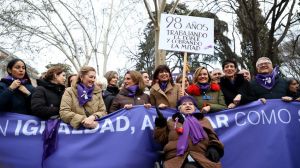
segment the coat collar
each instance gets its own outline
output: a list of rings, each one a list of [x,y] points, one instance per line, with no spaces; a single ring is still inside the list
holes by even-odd
[[[95,86],[93,92],[93,94],[96,94],[101,92],[101,89],[99,87]],[[73,86],[71,86],[72,90],[75,94],[77,97],[77,83]]]
[[[165,92],[160,88],[159,83],[154,84],[152,87],[154,90],[160,93],[166,97],[167,97],[166,94],[166,93],[172,89],[173,87],[170,82],[169,82],[165,91]]]

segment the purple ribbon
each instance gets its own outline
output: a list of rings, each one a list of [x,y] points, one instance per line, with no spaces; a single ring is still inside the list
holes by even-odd
[[[169,82],[161,82],[160,85],[159,85],[162,90],[165,91],[167,87],[168,83]]]
[[[19,79],[15,78],[10,75],[7,75],[7,76],[2,79],[4,79],[8,80],[12,82],[15,80],[20,80],[21,84],[23,85],[27,83],[28,81],[28,79],[24,79],[23,77],[23,79]]]
[[[278,76],[279,68],[277,65],[273,70],[272,73],[268,74],[257,74],[255,77],[256,80],[258,84],[259,84],[263,87],[269,90],[272,89],[275,84],[275,81],[277,74]]]
[[[92,95],[94,88],[94,86],[89,88],[84,85],[83,83],[79,83],[77,86],[77,91],[78,95],[77,96],[79,103],[80,106],[82,106],[86,103],[92,99]]]
[[[131,85],[133,86],[129,86],[127,89],[129,92],[128,96],[130,97],[134,97],[136,94],[136,93],[139,88],[139,86],[137,85]]]
[[[202,140],[207,138],[208,136],[207,134],[200,123],[199,122],[194,116],[190,115],[187,115],[183,124],[183,134],[179,136],[178,142],[177,145],[177,156],[182,156],[185,152],[188,146],[188,142],[189,134],[193,144],[196,144]]]
[[[43,150],[42,165],[43,168],[44,162],[45,160],[56,151],[57,147],[58,137],[58,131],[60,123],[60,120],[58,119],[50,119],[46,121],[45,129],[43,133]]]

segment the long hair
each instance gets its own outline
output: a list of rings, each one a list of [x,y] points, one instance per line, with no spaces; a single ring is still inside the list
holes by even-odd
[[[168,66],[166,65],[159,65],[155,70],[153,75],[152,86],[155,84],[160,82],[158,78],[159,73],[165,71],[167,71],[168,72],[170,77],[169,81],[173,87],[174,85],[174,83],[171,72]]]
[[[127,75],[125,74],[129,74],[133,82],[137,84],[139,86],[139,90],[137,92],[138,96],[139,95],[143,94],[145,87],[145,86],[141,73],[137,71],[128,71],[124,74]]]
[[[31,83],[31,81],[27,72],[27,68],[25,63],[22,59],[16,58],[8,62],[7,67],[6,69],[8,74],[12,76],[12,75],[11,71],[13,67],[16,63],[20,61],[21,62],[24,64],[25,68],[25,74],[23,78],[23,79],[27,79],[28,83],[32,84]]]

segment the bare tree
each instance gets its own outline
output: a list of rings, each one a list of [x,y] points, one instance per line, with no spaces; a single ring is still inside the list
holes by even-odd
[[[126,1],[119,1],[116,3],[112,0],[106,3],[107,7],[99,2],[90,0],[85,1],[77,0],[72,1],[64,0],[43,0],[39,1],[29,0],[0,0],[1,7],[0,16],[0,24],[1,28],[0,37],[1,44],[8,46],[12,44],[13,48],[22,48],[38,53],[46,48],[54,47],[62,53],[77,71],[83,66],[89,64],[92,58],[95,58],[98,72],[106,72],[107,61],[110,55],[116,40],[124,28],[124,24],[129,16],[132,12],[133,6],[137,1],[136,0]],[[99,68],[99,63],[101,59],[103,63],[102,69]],[[9,45],[7,39],[12,39]]]
[[[222,0],[220,1],[211,1],[211,6],[217,11],[221,11],[227,13],[235,14],[237,18],[237,22],[235,23],[239,30],[239,32],[242,37],[241,46],[242,44],[242,52],[245,52],[242,55],[243,64],[253,71],[255,71],[255,63],[258,58],[262,56],[268,57],[276,64],[280,64],[282,60],[279,60],[278,53],[278,47],[279,45],[287,35],[287,32],[294,23],[295,25],[295,17],[294,13],[296,0],[287,1],[287,0],[264,1],[252,0]]]

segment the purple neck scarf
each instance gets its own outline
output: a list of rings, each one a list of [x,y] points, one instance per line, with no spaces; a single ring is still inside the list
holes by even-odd
[[[197,84],[201,91],[201,92],[205,92],[210,88],[210,84],[208,83],[199,83]]]
[[[55,152],[57,148],[58,136],[58,131],[60,123],[60,120],[58,119],[50,119],[46,121],[46,123],[45,128],[43,132],[43,150],[42,163],[42,167],[44,167],[44,161],[51,155]]]
[[[94,84],[93,87],[89,88],[84,85],[83,83],[79,83],[77,86],[77,91],[78,95],[77,96],[79,103],[80,106],[82,106],[86,103],[92,99],[92,95],[94,88]]]
[[[137,85],[131,85],[133,86],[129,86],[127,89],[129,92],[128,96],[130,97],[134,97],[136,94],[136,93],[139,88],[139,86]]]
[[[168,83],[169,82],[161,82],[160,85],[159,85],[162,90],[165,91],[167,87]]]
[[[258,84],[259,84],[263,87],[269,90],[272,89],[275,84],[275,79],[279,72],[279,68],[277,65],[273,70],[271,74],[257,74],[255,77],[256,80]]]
[[[189,134],[193,144],[196,144],[202,140],[207,138],[208,136],[206,132],[204,130],[202,126],[199,122],[194,116],[190,115],[187,115],[183,124],[183,134],[180,135],[178,140],[177,147],[177,156],[182,156],[185,152],[188,146],[188,144]]]
[[[12,77],[11,75],[7,75],[7,76],[2,79],[4,79],[8,80],[12,82],[15,80],[17,80],[17,78]],[[23,85],[27,83],[28,81],[28,79],[18,79],[19,80],[21,81],[21,85],[22,83]]]

